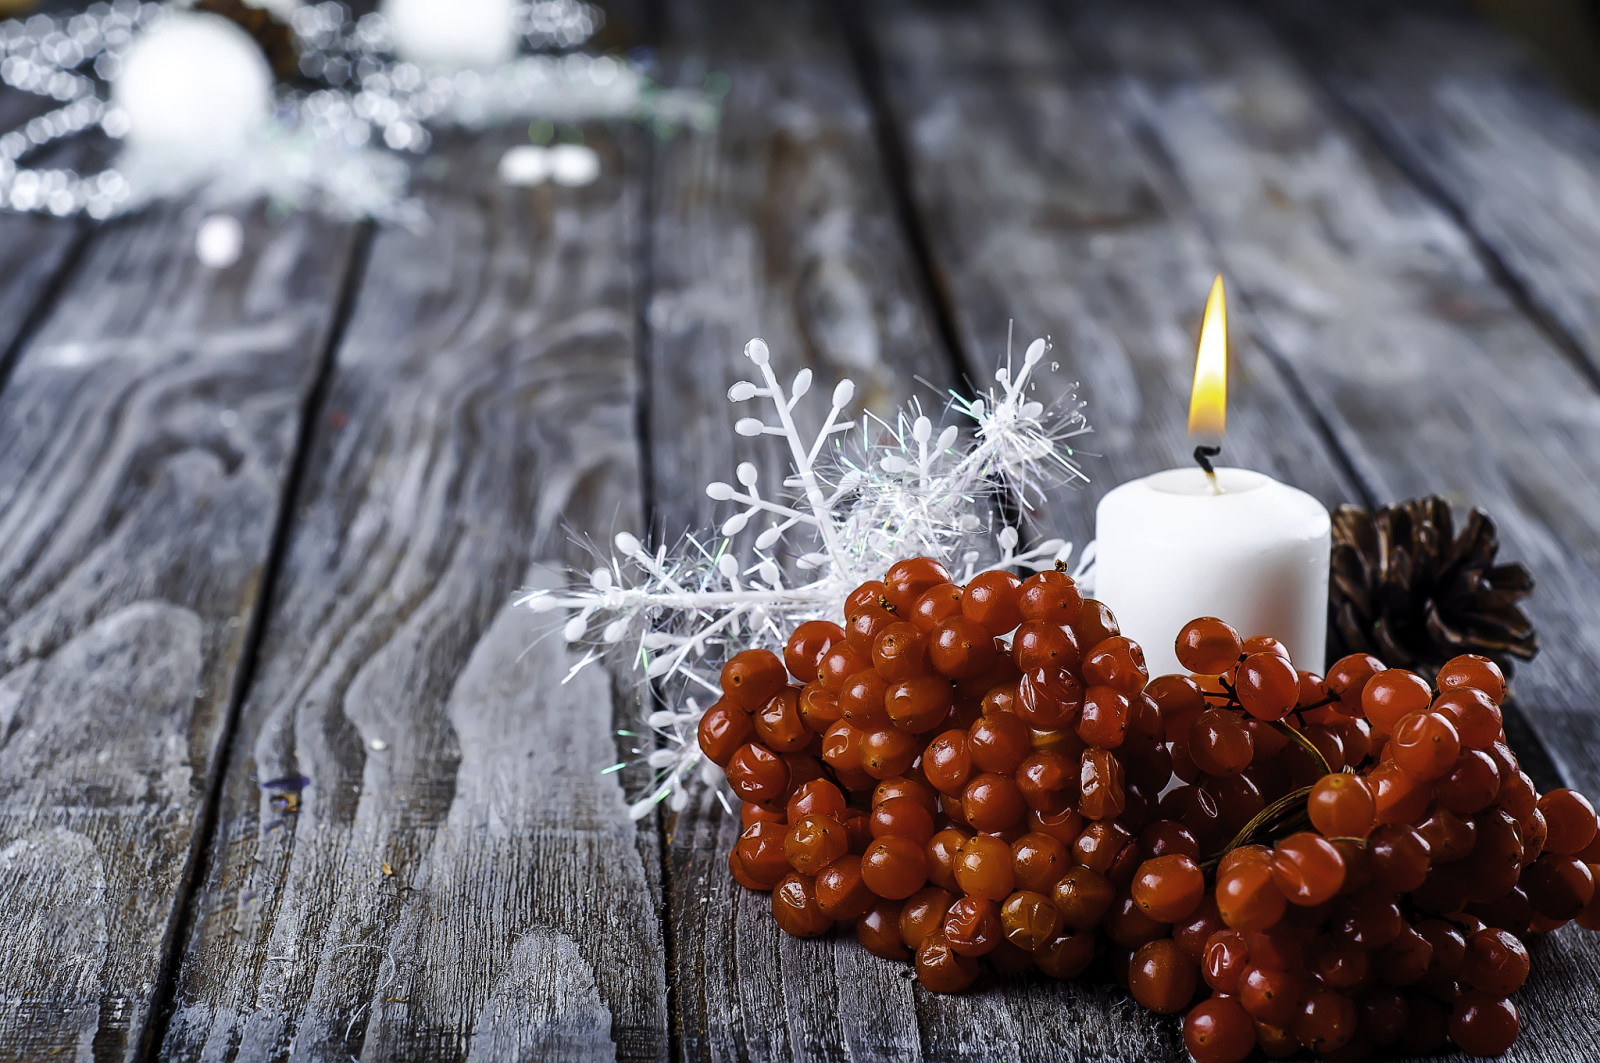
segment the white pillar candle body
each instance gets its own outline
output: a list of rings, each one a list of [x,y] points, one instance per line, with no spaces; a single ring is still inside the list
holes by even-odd
[[[1199,616],[1217,616],[1234,626],[1244,638],[1268,634],[1285,642],[1297,668],[1321,672],[1324,666],[1331,528],[1328,511],[1310,495],[1256,472],[1232,468],[1217,468],[1217,491],[1201,468],[1167,470],[1120,486],[1106,495],[1097,508],[1095,596],[1114,611],[1122,632],[1142,646],[1151,676],[1183,671],[1175,656],[1174,642],[1183,625]]]

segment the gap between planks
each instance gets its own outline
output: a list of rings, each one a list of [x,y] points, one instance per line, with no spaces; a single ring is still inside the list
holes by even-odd
[[[1370,142],[1467,236],[1477,257],[1522,313],[1588,382],[1600,396],[1600,364],[1592,359],[1577,325],[1565,319],[1549,301],[1537,278],[1531,278],[1514,268],[1506,249],[1486,232],[1461,192],[1451,190],[1418,155],[1418,149],[1394,125],[1379,120],[1371,109],[1381,102],[1381,89],[1367,89],[1372,97],[1363,106],[1360,94],[1361,70],[1345,68],[1349,60],[1340,51],[1350,43],[1339,36],[1359,33],[1344,24],[1332,40],[1317,41],[1316,32],[1334,23],[1358,20],[1406,19],[1403,13],[1360,2],[1337,6],[1321,0],[1309,0],[1282,6],[1255,0],[1234,0],[1244,5],[1278,40],[1332,110]],[[1504,50],[1531,61],[1525,46],[1502,38],[1505,32],[1485,23],[1481,15],[1465,10],[1446,13],[1423,3],[1417,18],[1436,18],[1454,32],[1470,37],[1475,48]],[[1530,88],[1551,105],[1563,109],[1593,129],[1599,129],[1587,105],[1568,98],[1567,91],[1548,83],[1547,73],[1528,71],[1537,83]],[[1485,81],[1512,77],[1512,72],[1490,69]]]
[[[157,1059],[165,1039],[184,946],[195,920],[194,904],[211,865],[223,782],[235,760],[233,739],[243,705],[254,680],[258,656],[273,606],[278,574],[283,564],[320,415],[325,404],[337,359],[370,259],[377,224],[369,220],[358,226],[348,262],[339,283],[336,307],[318,363],[315,379],[302,407],[294,452],[280,498],[280,505],[262,574],[257,607],[253,612],[218,741],[220,753],[207,782],[206,795],[199,812],[187,874],[180,880],[175,909],[151,1002],[150,1020],[139,1053],[141,1059]]]
[[[934,257],[925,232],[919,220],[910,181],[910,165],[902,138],[898,135],[888,97],[881,58],[870,39],[860,7],[845,0],[828,0],[827,5],[847,50],[862,97],[867,105],[884,184],[893,203],[897,223],[915,270],[923,301],[931,316],[938,348],[954,378],[970,383],[974,380],[984,380],[983,367],[976,366],[976,352],[964,350],[955,321],[954,294],[940,283]]]

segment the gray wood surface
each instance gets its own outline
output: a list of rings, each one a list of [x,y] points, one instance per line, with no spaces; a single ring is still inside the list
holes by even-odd
[[[251,218],[241,263],[221,273],[201,267],[192,253],[195,215],[160,211],[100,229],[39,331],[23,349],[0,400],[0,805],[0,928],[9,950],[0,972],[0,1057],[34,1059],[65,1053],[117,1060],[141,1053],[189,875],[289,470],[298,445],[302,407],[318,373],[351,245],[349,230],[302,219],[275,226]]]
[[[1591,108],[1572,98],[1529,50],[1457,4],[1334,4],[1313,1],[1262,5],[1336,100],[1354,113],[1417,182],[1434,193],[1480,243],[1489,261],[1557,338],[1583,360],[1586,372],[1600,381],[1600,267],[1592,251],[1600,239],[1600,124]]]
[[[616,758],[611,681],[601,668],[560,683],[576,656],[510,601],[518,587],[585,558],[562,522],[600,537],[639,525],[632,263],[640,186],[621,143],[599,139],[604,172],[588,189],[502,187],[494,176],[497,159],[516,138],[501,134],[453,144],[421,187],[432,224],[425,234],[381,230],[321,410],[253,686],[243,708],[220,808],[220,828],[178,980],[163,1056],[187,1059],[524,1059],[665,1058],[665,970],[652,881],[653,829],[640,839],[616,777],[599,772]]]
[[[1090,486],[1057,493],[1048,514],[1048,527],[1083,544],[1093,535],[1094,508],[1103,492],[1128,479],[1191,462],[1185,427],[1200,315],[1212,280],[1222,265],[1195,220],[1182,209],[1183,191],[1141,141],[1141,129],[1119,84],[1087,68],[1040,5],[1009,5],[1000,16],[978,7],[892,4],[873,7],[868,27],[890,108],[908,163],[911,195],[971,373],[989,373],[1004,353],[1008,329],[1020,338],[1049,334],[1060,369],[1051,384],[1079,383],[1095,433],[1083,441]],[[1303,403],[1274,361],[1255,341],[1249,316],[1230,305],[1232,349],[1228,434],[1221,461],[1266,471],[1293,482],[1330,504],[1353,500],[1358,490],[1306,415]],[[1009,64],[973,57],[969,42],[982,38],[999,53],[1045,54],[1050,60]]]
[[[738,824],[712,793],[634,825],[624,803],[642,773],[599,771],[634,752],[639,688],[628,671],[591,669],[562,684],[577,655],[511,600],[520,586],[554,580],[621,529],[673,538],[721,515],[702,488],[748,458],[776,477],[775,449],[734,436],[726,387],[749,373],[743,343],[764,335],[783,376],[810,366],[818,397],[846,374],[874,410],[990,376],[1007,343],[1050,333],[1059,370],[1047,395],[1077,379],[1098,433],[1084,442],[1091,485],[1054,495],[1038,527],[1083,543],[1108,486],[1185,460],[1184,419],[1199,311],[1214,271],[1228,275],[1234,349],[1227,459],[1293,481],[1330,503],[1441,491],[1498,517],[1508,553],[1535,568],[1543,656],[1517,675],[1533,771],[1600,793],[1599,722],[1585,678],[1600,664],[1600,269],[1594,257],[1600,128],[1483,24],[1441,5],[1046,3],[669,0],[611,8],[610,44],[651,43],[667,84],[731,83],[720,126],[661,139],[631,125],[585,131],[604,159],[601,181],[585,189],[503,187],[494,166],[518,130],[446,138],[417,174],[434,226],[422,234],[380,229],[368,248],[350,227],[250,217],[242,263],[219,274],[193,260],[195,213],[173,208],[102,226],[0,214],[0,403],[0,930],[13,948],[0,970],[0,1057],[232,1059],[1147,1060],[1184,1058],[1175,1021],[1156,1021],[1106,982],[986,976],[969,995],[937,996],[844,937],[790,939],[725,867]],[[1515,1061],[1576,1061],[1591,1041],[1595,940],[1570,929],[1537,944]],[[0,92],[0,128],[34,104]]]

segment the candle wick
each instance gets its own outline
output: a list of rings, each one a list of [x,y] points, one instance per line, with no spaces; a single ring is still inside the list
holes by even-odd
[[[1220,445],[1203,445],[1196,445],[1193,456],[1208,478],[1215,494],[1221,494],[1222,490],[1216,476],[1215,470],[1211,459],[1220,454],[1221,449]]]

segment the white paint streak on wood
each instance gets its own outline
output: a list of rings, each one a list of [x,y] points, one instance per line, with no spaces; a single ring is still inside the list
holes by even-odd
[[[598,993],[593,972],[574,939],[544,927],[532,927],[516,944],[507,969],[497,980],[490,997],[475,1025],[469,1063],[496,1061],[589,1061],[615,1058],[615,1048],[610,1039],[611,1015]]]

